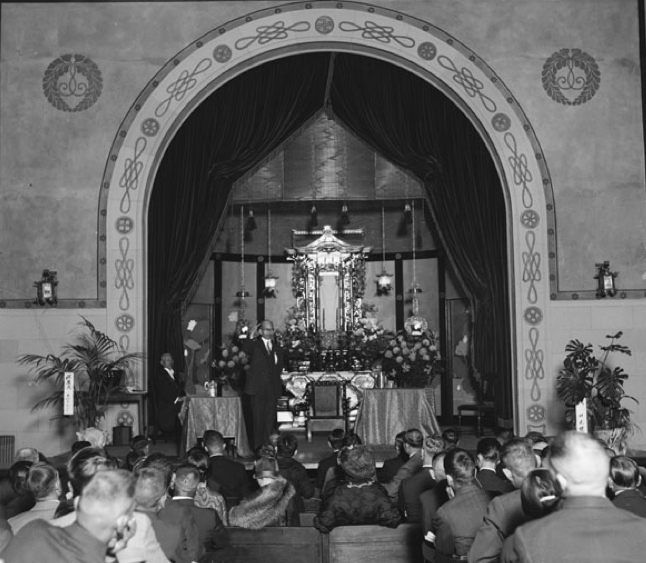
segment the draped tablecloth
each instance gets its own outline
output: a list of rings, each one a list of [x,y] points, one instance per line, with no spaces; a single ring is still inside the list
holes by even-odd
[[[432,403],[433,399],[426,394],[433,394],[433,389],[414,388],[416,389],[363,389],[363,398],[358,411],[355,426],[355,431],[365,444],[374,445],[390,445],[394,444],[396,434],[415,427],[420,430],[427,436],[442,433],[435,416]]]
[[[183,425],[182,448],[186,451],[197,444],[197,440],[203,436],[205,430],[218,430],[224,437],[235,436],[238,455],[242,457],[250,457],[254,454],[249,447],[247,433],[242,412],[241,400],[239,396],[225,397],[206,398],[190,397],[185,401],[180,415]]]

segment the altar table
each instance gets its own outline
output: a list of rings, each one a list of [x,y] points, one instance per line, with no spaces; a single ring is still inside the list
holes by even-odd
[[[441,430],[434,413],[431,400],[427,395],[427,390],[422,388],[413,389],[364,389],[363,398],[358,411],[354,430],[366,445],[394,445],[395,437],[399,432],[414,428],[421,430],[425,436],[441,434]],[[429,388],[428,393],[433,393]]]
[[[180,417],[183,425],[182,448],[184,452],[196,445],[206,430],[218,430],[224,437],[232,436],[236,437],[237,454],[242,457],[251,457],[253,453],[249,446],[246,428],[242,411],[241,400],[239,396],[231,397],[188,397],[184,404]]]

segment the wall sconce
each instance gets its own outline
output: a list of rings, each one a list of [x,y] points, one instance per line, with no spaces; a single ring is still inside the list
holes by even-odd
[[[35,282],[34,285],[37,289],[37,298],[36,303],[41,306],[48,304],[49,305],[56,306],[57,302],[57,292],[56,288],[58,284],[56,271],[45,270],[43,270],[41,280]]]
[[[615,284],[615,278],[619,273],[610,271],[609,261],[605,261],[602,263],[596,263],[595,266],[598,270],[597,275],[593,276],[597,281],[597,285],[596,298],[614,297],[616,295],[617,291]]]

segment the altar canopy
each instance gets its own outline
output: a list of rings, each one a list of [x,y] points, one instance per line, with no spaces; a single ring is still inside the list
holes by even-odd
[[[253,68],[222,86],[195,108],[170,144],[159,167],[149,207],[149,287],[149,360],[153,368],[162,352],[170,350],[179,364],[183,358],[181,317],[200,278],[225,211],[228,195],[234,183],[273,151],[324,105],[327,112],[387,159],[421,179],[438,235],[473,305],[473,365],[483,373],[495,374],[496,413],[499,418],[512,419],[510,332],[504,201],[500,181],[487,147],[467,116],[446,96],[424,80],[390,63],[355,54],[320,52],[286,57]]]

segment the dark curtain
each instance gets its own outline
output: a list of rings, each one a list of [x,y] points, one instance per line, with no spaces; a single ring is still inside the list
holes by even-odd
[[[423,181],[433,217],[449,258],[470,296],[473,308],[473,342],[474,364],[482,374],[492,374],[495,378],[495,403],[497,416],[502,419],[512,419],[510,337],[510,318],[506,264],[506,220],[504,200],[499,178],[492,159],[477,131],[464,114],[441,92],[416,76],[391,64],[354,55],[337,54],[330,98],[333,111],[355,134],[392,162],[414,173]]]
[[[274,61],[250,70],[218,89],[191,114],[170,144],[158,170],[149,208],[148,242],[149,336],[149,388],[154,396],[154,375],[161,354],[167,350],[173,354],[178,371],[183,372],[182,310],[194,285],[204,259],[208,255],[226,206],[232,184],[259,161],[278,146],[322,106],[329,55],[320,53]]]

